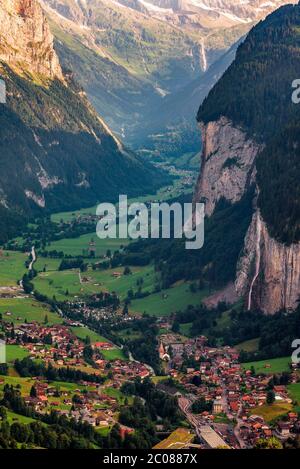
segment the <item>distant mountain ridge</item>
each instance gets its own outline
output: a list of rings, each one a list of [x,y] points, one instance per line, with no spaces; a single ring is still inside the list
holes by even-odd
[[[252,25],[268,13],[289,0],[275,0],[271,2],[255,1],[191,0],[43,0],[42,4],[47,14],[56,40],[58,52],[63,66],[70,69],[75,64],[75,76],[87,92],[92,102],[114,131],[136,150],[142,146],[151,152],[156,149],[165,156],[171,148],[171,154],[189,152],[188,143],[192,142],[193,150],[200,144],[196,133],[194,120],[182,110],[179,120],[182,124],[182,129],[176,125],[169,110],[171,101],[175,103],[176,114],[181,113],[175,100],[198,81],[201,89],[201,78],[213,63],[217,63],[237,41],[248,32]],[[163,135],[162,141],[156,139],[156,134]],[[165,145],[168,138],[171,145]],[[203,79],[207,82],[208,74]],[[198,101],[203,97],[200,93]]]

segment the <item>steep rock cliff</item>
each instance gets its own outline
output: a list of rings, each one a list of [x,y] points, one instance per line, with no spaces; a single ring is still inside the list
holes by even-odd
[[[245,298],[245,306],[249,309],[258,308],[267,313],[271,314],[281,309],[295,309],[300,294],[300,243],[295,243],[288,246],[275,240],[270,236],[268,228],[261,215],[257,207],[245,239],[245,244],[237,264],[237,271],[235,285],[238,296]],[[206,205],[206,215],[211,217],[219,200],[224,199],[234,204],[239,201],[248,189],[255,184],[256,168],[255,164],[256,158],[263,146],[247,136],[241,129],[237,128],[226,117],[221,117],[218,121],[200,124],[203,146],[201,170],[195,193],[195,201],[203,201]],[[256,199],[253,202],[256,207]]]
[[[248,138],[245,132],[237,128],[226,117],[222,117],[217,121],[207,123],[209,124],[200,123],[201,134],[203,145],[201,171],[195,193],[195,199],[205,202],[206,206],[206,213],[209,217],[213,212],[218,201],[223,198],[233,203],[239,201],[254,180],[255,168],[255,158],[261,146],[254,141]]]
[[[300,245],[299,228],[300,224],[299,185],[300,169],[299,106],[293,104],[291,97],[291,84],[300,71],[299,53],[300,49],[300,39],[297,31],[300,25],[300,5],[294,6],[289,5],[278,10],[254,28],[237,51],[236,59],[211,92],[199,110],[198,116],[204,144],[201,173],[196,190],[195,200],[206,200],[206,212],[209,217],[214,214],[217,202],[223,198],[235,204],[251,185],[255,190],[253,201],[255,213],[245,238],[244,246],[237,261],[235,288],[239,296],[244,298],[247,309],[259,308],[270,315],[281,309],[294,310],[300,297]]]
[[[55,78],[63,79],[62,73],[58,58],[53,47],[53,38],[44,14],[39,4],[36,0],[0,0],[0,60],[6,62],[10,67],[37,73],[49,78]]]
[[[299,298],[300,274],[300,243],[285,246],[270,237],[268,229],[258,209],[254,216],[245,239],[245,245],[240,259],[237,268],[236,290],[240,296],[245,296],[246,303],[249,310],[253,308],[259,308],[269,314],[281,309],[295,309]]]

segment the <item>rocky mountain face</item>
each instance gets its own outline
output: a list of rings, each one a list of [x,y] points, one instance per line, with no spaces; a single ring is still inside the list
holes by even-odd
[[[191,27],[198,28],[205,26],[214,29],[222,27],[226,28],[238,24],[254,22],[264,17],[278,7],[285,3],[294,3],[292,2],[284,2],[277,0],[266,2],[262,0],[239,1],[233,0],[137,0],[133,2],[129,0],[119,0],[119,2],[132,8],[138,9],[142,7],[151,15],[166,21],[173,21],[184,26],[186,29]]]
[[[160,182],[161,175],[142,162],[116,139],[104,122],[90,105],[83,90],[74,81],[71,74],[63,74],[56,54],[53,47],[53,39],[45,16],[37,0],[16,0],[12,1],[0,0],[0,74],[6,83],[7,93],[7,104],[0,104],[0,160],[1,164],[0,191],[1,236],[3,240],[17,223],[12,221],[44,211],[68,209],[78,206],[91,205],[100,200],[117,199],[119,193],[137,194],[151,189]]]
[[[49,18],[52,31],[55,36],[59,55],[64,67],[69,68],[75,63],[75,77],[86,91],[94,106],[103,116],[115,133],[134,149],[145,149],[152,157],[172,155],[179,156],[200,147],[193,112],[196,112],[196,106],[214,84],[230,63],[224,55],[254,24],[279,5],[290,2],[286,0],[278,0],[270,2],[257,1],[159,0],[42,0],[42,4]],[[182,98],[184,94],[194,107],[188,110]],[[218,64],[218,71],[209,70],[211,66]],[[200,87],[198,99],[194,95]]]
[[[289,246],[280,243],[270,236],[268,228],[261,215],[258,209],[253,217],[245,241],[244,249],[238,262],[237,269],[236,290],[239,296],[244,296],[246,304],[249,310],[253,308],[261,308],[267,313],[272,313],[280,310],[289,309],[295,309],[298,303],[300,291],[300,243],[295,243]]]
[[[206,201],[206,211],[209,218],[213,215],[219,202],[225,201],[233,207],[250,191],[254,189],[253,207],[254,213],[244,241],[244,246],[237,260],[235,286],[238,296],[244,298],[248,309],[258,308],[270,314],[282,309],[295,309],[300,295],[300,254],[299,179],[300,175],[299,132],[299,106],[292,104],[292,82],[300,73],[300,39],[299,35],[300,15],[300,5],[282,7],[253,29],[238,50],[235,60],[201,106],[198,115],[203,141],[202,168],[195,194],[195,201]]]
[[[37,73],[52,79],[57,78],[63,80],[63,76],[57,55],[53,47],[53,38],[48,25],[45,21],[44,15],[38,3],[33,0],[0,0],[0,60],[9,63],[11,67],[24,68],[25,70],[30,68],[31,72]]]

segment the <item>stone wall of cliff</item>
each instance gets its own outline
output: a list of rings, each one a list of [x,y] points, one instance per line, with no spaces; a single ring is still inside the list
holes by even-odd
[[[213,212],[218,201],[223,198],[231,202],[236,202],[240,200],[247,189],[254,180],[255,174],[255,158],[258,152],[261,147],[255,142],[248,138],[244,132],[234,127],[232,123],[225,117],[221,117],[218,121],[209,123],[206,125],[200,124],[201,133],[203,145],[201,171],[195,193],[195,199],[198,201],[204,201],[206,205],[206,213],[209,217]]]
[[[63,76],[59,61],[53,46],[53,37],[42,9],[37,0],[0,0],[0,22],[1,26],[0,35],[0,61],[6,62],[11,68],[39,74],[51,79],[57,78],[63,80]]]
[[[272,314],[281,309],[295,309],[300,293],[300,244],[286,246],[271,238],[267,227],[257,208],[245,239],[245,244],[237,264],[237,272],[235,286],[238,295],[245,298],[245,304],[248,309],[259,308],[268,314]],[[206,124],[200,123],[200,127],[203,141],[202,164],[201,172],[195,191],[195,201],[204,201],[206,205],[206,215],[211,216],[215,209],[217,202],[223,198],[233,203],[239,201],[250,186],[255,184],[256,169],[255,164],[256,158],[262,146],[251,139],[240,129],[236,128],[227,118],[222,117],[217,121]]]
[[[297,306],[300,290],[300,243],[289,246],[285,246],[270,237],[266,224],[257,209],[245,239],[245,245],[237,266],[237,270],[236,289],[239,296],[244,296],[246,304],[249,310],[253,308],[259,308],[265,312],[271,314],[282,309],[293,310]]]

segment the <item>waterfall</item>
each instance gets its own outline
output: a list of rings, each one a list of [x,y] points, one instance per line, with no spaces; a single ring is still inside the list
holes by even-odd
[[[205,47],[204,40],[202,40],[201,43],[201,52],[200,50],[201,55],[203,68],[204,72],[207,70],[208,66],[207,60]]]
[[[254,285],[258,277],[260,269],[261,253],[261,246],[260,248],[261,240],[261,229],[262,229],[260,216],[258,212],[257,216],[256,233],[256,247],[255,256],[256,260],[255,265],[255,273],[251,283],[249,292],[248,301],[248,310],[251,310],[252,300],[252,296]]]

